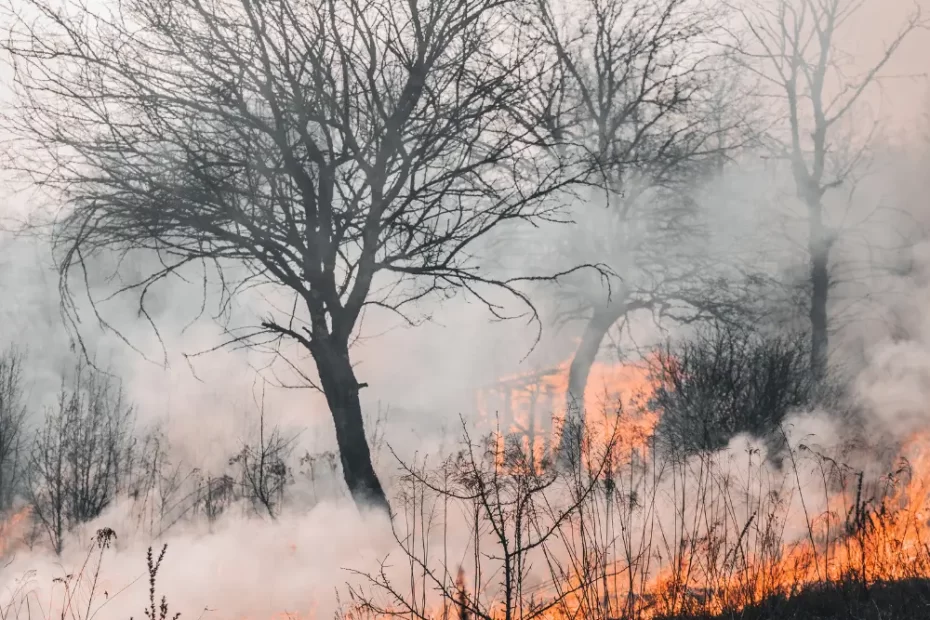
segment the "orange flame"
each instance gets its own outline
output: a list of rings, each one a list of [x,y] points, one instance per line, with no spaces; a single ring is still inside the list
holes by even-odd
[[[486,422],[497,416],[498,442],[502,445],[506,437],[517,441],[525,454],[529,454],[535,463],[541,463],[557,444],[559,435],[569,409],[569,380],[570,360],[553,368],[537,372],[528,372],[506,377],[479,391],[477,397],[479,418]],[[658,421],[658,416],[647,408],[634,406],[637,402],[652,393],[656,387],[646,364],[612,364],[595,362],[590,370],[581,410],[584,417],[584,425],[587,432],[602,435],[617,433],[623,447],[636,448],[645,446]]]
[[[877,582],[930,576],[930,429],[910,437],[898,450],[900,467],[882,478],[867,480],[864,474],[813,453],[805,465],[794,461],[782,471],[749,455],[750,479],[734,480],[740,476],[721,453],[670,466],[679,481],[659,490],[657,481],[669,470],[619,482],[616,493],[628,499],[628,506],[616,505],[625,542],[635,553],[608,552],[596,568],[575,566],[566,583],[552,584],[549,598],[561,601],[539,617],[554,620],[588,617],[628,617],[645,619],[688,612],[711,614],[739,610],[774,595],[790,596],[807,586],[827,582],[851,581],[865,588]],[[552,451],[567,410],[569,363],[554,368],[505,378],[478,393],[478,410],[485,423],[496,413],[501,442],[506,434],[539,462]],[[646,455],[658,418],[648,407],[636,406],[657,387],[645,364],[614,365],[595,363],[583,401],[587,428],[617,433],[628,452]],[[459,569],[455,579],[454,598],[436,606],[435,618],[468,617],[468,601],[478,601],[482,592],[466,590],[464,570]],[[821,484],[812,489],[801,483],[800,470],[820,476]],[[629,532],[637,528],[657,543],[637,543]],[[800,534],[785,534],[789,520],[797,520]],[[532,594],[545,599],[548,584]],[[643,459],[636,466],[657,468]],[[811,495],[818,495],[817,508],[812,508]],[[635,467],[628,461],[617,467]]]
[[[28,523],[30,517],[32,512],[32,507],[28,505],[15,512],[0,523],[0,557],[4,556],[11,551],[14,551],[17,546],[22,543],[22,538],[23,530]]]

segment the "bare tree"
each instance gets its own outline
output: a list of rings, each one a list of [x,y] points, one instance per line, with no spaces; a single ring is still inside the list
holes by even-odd
[[[698,183],[721,168],[728,155],[745,139],[745,124],[738,105],[724,104],[726,67],[718,46],[711,42],[717,29],[718,11],[687,0],[585,0],[580,3],[540,3],[539,27],[554,59],[528,117],[536,120],[543,135],[552,136],[560,152],[580,148],[593,169],[591,206],[578,216],[579,226],[564,238],[563,256],[596,255],[618,275],[620,282],[609,290],[590,280],[564,290],[561,318],[584,321],[584,329],[570,367],[567,414],[560,449],[566,455],[575,434],[572,429],[582,428],[584,394],[590,368],[608,331],[632,312],[645,309],[658,315],[713,314],[733,305],[722,271],[692,241],[703,234],[700,210],[692,196]]]
[[[235,337],[237,343],[274,345],[289,340],[310,353],[333,418],[345,480],[355,500],[388,509],[386,496],[372,466],[359,399],[360,382],[349,358],[350,343],[365,309],[377,307],[412,318],[408,312],[423,298],[464,288],[486,301],[482,287],[502,288],[527,301],[514,280],[493,279],[477,269],[478,242],[503,224],[553,218],[559,205],[549,198],[576,178],[563,159],[534,159],[535,139],[513,121],[511,111],[523,96],[532,54],[521,37],[521,6],[513,0],[436,0],[426,3],[346,0],[258,3],[248,0],[208,3],[197,0],[131,0],[114,9],[33,0],[11,4],[13,34],[6,45],[21,84],[18,113],[8,118],[12,130],[43,154],[38,182],[63,191],[68,207],[58,222],[58,248],[63,252],[62,273],[79,272],[87,258],[105,250],[158,252],[163,267],[124,289],[139,292],[141,313],[149,286],[189,264],[244,265],[249,275],[225,289],[230,295],[250,285],[267,284],[290,299],[284,311],[273,310],[257,330]]]
[[[516,442],[498,441],[499,434],[474,441],[465,431],[461,443],[464,447],[456,454],[444,459],[434,472],[423,463],[401,464],[403,491],[398,498],[405,511],[404,528],[393,531],[401,563],[410,566],[405,580],[393,579],[390,570],[393,558],[385,558],[375,573],[356,572],[362,583],[350,588],[353,617],[402,616],[419,619],[456,617],[489,620],[496,618],[544,618],[563,611],[564,604],[585,587],[597,582],[602,573],[565,576],[551,547],[559,547],[609,472],[616,436],[595,448],[583,446],[591,464],[567,477],[548,462],[538,462]],[[535,567],[547,567],[553,576],[552,591],[543,590],[531,580]],[[450,533],[439,529],[438,523],[469,541],[464,549],[449,549]],[[470,592],[465,582],[466,568],[475,582]],[[572,609],[577,617],[597,617]]]
[[[139,439],[133,438],[133,448],[127,468],[128,481],[123,485],[127,494],[132,501],[132,513],[135,518],[135,525],[148,536],[158,538],[181,520],[195,511],[199,500],[198,471],[175,456],[168,438],[160,427],[156,426],[147,430]]]
[[[288,461],[293,452],[295,437],[284,435],[279,428],[266,429],[264,406],[260,414],[257,444],[245,443],[240,450],[230,461],[230,465],[238,465],[240,481],[246,496],[257,510],[267,513],[273,520],[279,513],[284,500],[284,492],[287,485],[293,481],[293,475]]]
[[[841,214],[829,214],[824,198],[829,191],[849,185],[868,156],[868,136],[864,142],[846,135],[843,125],[852,126],[854,113],[866,92],[880,85],[883,70],[908,35],[923,25],[918,5],[876,60],[868,65],[855,66],[839,45],[839,34],[862,8],[865,3],[840,0],[751,0],[738,9],[744,31],[735,57],[759,78],[763,95],[771,102],[773,94],[783,105],[779,122],[773,123],[767,137],[769,145],[776,155],[789,163],[797,195],[803,204],[806,223],[806,249],[809,255],[809,315],[811,335],[811,372],[818,383],[826,377],[829,349],[828,303],[831,289],[831,252],[841,232]]]
[[[89,369],[85,364],[78,364],[70,383],[63,382],[56,407],[49,410],[43,427],[37,432],[31,455],[27,493],[33,508],[33,513],[57,553],[61,552],[65,535],[76,526],[98,517],[122,489],[128,475],[127,468],[132,447],[132,407],[124,402],[122,391],[107,374]]]
[[[12,347],[0,353],[0,512],[11,508],[17,494],[21,492],[25,465],[24,460],[27,407],[24,400],[22,367],[24,359],[24,355]]]

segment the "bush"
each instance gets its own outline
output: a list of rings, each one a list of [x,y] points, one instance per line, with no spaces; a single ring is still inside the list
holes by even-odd
[[[70,384],[63,381],[56,406],[48,410],[44,423],[37,433],[31,454],[27,493],[36,519],[57,553],[61,552],[64,536],[76,526],[98,517],[124,487],[129,478],[133,444],[132,426],[133,408],[125,403],[122,391],[107,374],[78,364]]]
[[[8,511],[13,505],[15,499],[21,493],[24,476],[24,454],[27,441],[25,435],[25,420],[27,412],[23,392],[23,378],[22,373],[23,355],[13,348],[0,353],[0,511]]]
[[[770,333],[728,325],[716,324],[701,330],[692,338],[664,346],[656,357],[654,374],[658,387],[649,405],[661,416],[656,431],[659,448],[684,455],[722,449],[736,434],[747,433],[755,437],[772,437],[787,413],[807,409],[813,401],[814,387],[809,367],[809,338],[801,333]]]

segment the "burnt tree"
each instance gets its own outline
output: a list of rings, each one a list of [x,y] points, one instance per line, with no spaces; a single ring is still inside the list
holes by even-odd
[[[355,501],[388,510],[388,500],[372,465],[359,395],[361,387],[349,351],[364,310],[375,307],[405,315],[423,297],[465,289],[488,301],[484,287],[502,288],[531,304],[512,279],[490,277],[477,268],[480,241],[502,225],[550,218],[559,207],[552,194],[569,186],[581,172],[565,158],[535,158],[544,145],[512,119],[533,73],[531,40],[521,36],[524,8],[515,1],[456,0],[398,3],[382,0],[324,0],[320,2],[241,0],[130,0],[115,6],[30,0],[8,4],[11,33],[5,44],[17,75],[18,104],[5,123],[19,139],[19,166],[42,185],[60,192],[66,204],[56,222],[64,289],[70,296],[69,275],[79,275],[93,256],[143,251],[158,254],[160,267],[119,290],[139,293],[140,314],[145,314],[145,295],[154,282],[199,266],[247,269],[247,276],[225,289],[227,298],[250,285],[263,284],[288,297],[284,312],[274,307],[259,327],[236,343],[285,342],[310,353],[319,379],[303,377],[324,394],[333,418],[345,481]]]

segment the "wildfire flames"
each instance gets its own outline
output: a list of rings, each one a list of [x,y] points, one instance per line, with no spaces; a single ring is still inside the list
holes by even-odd
[[[592,367],[584,404],[586,426],[602,444],[612,436],[629,458],[615,464],[614,513],[611,535],[591,564],[570,559],[560,579],[545,579],[524,591],[521,605],[530,617],[560,620],[571,618],[650,618],[689,612],[714,613],[740,609],[774,595],[790,596],[809,585],[833,581],[848,581],[865,588],[877,582],[930,576],[930,431],[917,434],[901,445],[894,470],[868,481],[864,474],[802,444],[792,445],[789,463],[776,468],[753,447],[661,464],[651,441],[659,416],[643,404],[656,387],[646,365],[596,364]],[[568,363],[549,370],[507,377],[478,393],[479,418],[499,441],[514,441],[538,461],[553,450],[567,407]],[[449,599],[410,617],[475,618],[468,606],[484,596],[490,617],[516,617],[494,609],[499,596],[468,583],[468,571],[458,568]],[[387,614],[353,611],[346,618],[378,618],[405,614],[402,608]],[[580,522],[570,522],[568,538],[591,536]]]
[[[930,430],[916,434],[899,445],[897,464],[883,476],[866,474],[799,442],[789,446],[789,455],[779,468],[764,458],[758,446],[734,447],[719,453],[662,461],[652,441],[658,415],[643,404],[656,387],[646,365],[594,364],[585,398],[586,424],[596,443],[617,440],[627,458],[610,464],[610,485],[597,486],[599,496],[565,522],[561,550],[542,551],[549,573],[526,584],[518,606],[531,610],[530,617],[557,620],[572,618],[649,618],[689,612],[714,613],[742,608],[774,595],[791,595],[812,584],[842,580],[865,588],[877,582],[930,576]],[[567,412],[568,363],[550,370],[508,377],[480,392],[478,401],[480,416],[501,441],[509,437],[540,462],[556,446],[559,427]],[[501,595],[483,589],[493,587],[493,580],[474,585],[474,570],[452,567],[450,594],[410,617],[475,618],[467,607],[482,598],[489,617],[506,617],[497,611]],[[21,510],[0,526],[1,554],[30,514]],[[595,553],[572,556],[572,544],[587,537],[600,540]],[[355,610],[343,617],[359,619],[405,615],[402,609],[386,614]],[[318,617],[314,611],[273,615],[272,620]],[[427,586],[413,588],[426,600]]]
[[[11,515],[6,519],[0,522],[0,558],[1,558],[15,551],[18,544],[22,539],[23,530],[28,526],[32,510],[30,506],[25,506]]]
[[[777,594],[790,596],[806,586],[826,582],[851,582],[865,588],[874,583],[930,576],[930,432],[921,432],[905,442],[900,451],[896,469],[870,484],[864,481],[863,473],[839,468],[821,469],[823,480],[818,491],[825,494],[826,509],[815,514],[803,505],[802,495],[808,488],[793,489],[793,510],[803,512],[805,530],[798,540],[755,541],[748,540],[761,531],[752,522],[771,517],[754,511],[747,520],[730,544],[732,553],[745,554],[745,559],[716,567],[699,566],[698,561],[713,555],[703,549],[664,567],[647,588],[665,603],[662,613],[680,613],[694,606],[696,596],[687,597],[685,589],[702,594],[701,609],[712,613],[741,608]],[[711,544],[711,535],[698,544]],[[821,466],[830,460],[821,457]]]
[[[538,464],[556,445],[569,408],[569,373],[570,361],[566,361],[554,368],[538,372],[532,372],[506,377],[477,393],[479,419],[494,426],[489,429],[497,435],[499,441],[517,441],[523,450]],[[602,442],[605,434],[618,433],[621,438],[620,443],[627,448],[642,448],[653,432],[658,419],[657,415],[645,407],[635,406],[655,389],[648,367],[643,364],[613,364],[596,362],[591,367],[583,405],[579,409],[584,412],[586,429]],[[623,415],[615,415],[622,410]]]
[[[618,518],[620,541],[607,543],[598,567],[576,566],[563,583],[533,588],[533,600],[559,600],[547,612],[533,616],[555,619],[586,617],[651,617],[690,612],[714,613],[740,609],[774,595],[790,596],[811,584],[845,581],[865,587],[878,582],[930,576],[930,431],[918,433],[900,444],[896,466],[871,480],[863,473],[803,444],[789,445],[790,459],[779,468],[764,459],[757,448],[735,449],[678,462],[659,464],[650,443],[658,420],[657,414],[641,404],[656,387],[645,365],[594,364],[584,402],[587,428],[603,435],[612,431],[625,453],[639,455],[638,463],[624,462],[631,473],[623,489],[624,475],[615,493],[624,496],[628,510]],[[499,442],[509,436],[538,461],[554,447],[558,429],[566,414],[568,363],[551,370],[508,377],[479,393],[480,418],[496,424]],[[745,461],[737,467],[733,461],[740,455]],[[448,609],[435,617],[449,617]]]

